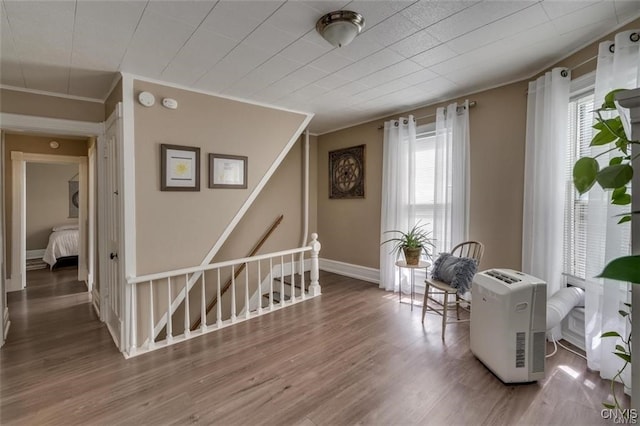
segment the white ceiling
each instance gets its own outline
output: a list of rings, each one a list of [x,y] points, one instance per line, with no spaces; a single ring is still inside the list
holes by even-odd
[[[316,114],[309,130],[320,133],[370,119],[432,103],[529,76],[640,15],[640,0],[583,1],[579,0],[421,1],[324,0],[120,1],[28,1],[2,0],[1,16],[0,85],[104,100],[114,81],[115,72],[122,71],[199,90]],[[342,8],[357,11],[365,17],[365,31],[349,46],[334,49],[315,32],[315,23],[322,14]]]

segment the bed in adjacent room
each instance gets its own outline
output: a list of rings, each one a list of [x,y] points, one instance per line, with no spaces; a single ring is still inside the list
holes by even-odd
[[[53,228],[49,237],[49,241],[44,254],[43,259],[50,267],[51,270],[57,267],[62,266],[77,265],[79,250],[79,230],[78,225],[61,225]]]

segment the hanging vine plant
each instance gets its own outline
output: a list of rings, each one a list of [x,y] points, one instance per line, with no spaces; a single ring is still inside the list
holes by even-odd
[[[626,89],[617,89],[608,93],[601,108],[595,110],[597,124],[593,126],[597,131],[592,139],[591,146],[610,146],[610,148],[593,157],[583,157],[576,162],[573,169],[573,179],[574,185],[581,195],[587,192],[597,183],[605,190],[611,190],[611,203],[617,205],[631,205],[631,196],[628,189],[634,173],[632,160],[640,155],[636,154],[632,158],[629,149],[631,145],[640,146],[640,141],[629,140],[625,132],[620,116],[608,119],[602,118],[602,111],[616,111],[614,100],[615,94]],[[611,261],[598,277],[640,284],[640,255],[632,255],[618,258]],[[601,170],[597,158],[598,157],[616,150],[618,155],[611,158],[609,164]],[[619,223],[631,222],[633,215],[640,214],[640,211],[630,211],[620,216]]]
[[[610,147],[594,157],[583,157],[576,162],[573,169],[573,180],[575,188],[582,194],[588,192],[596,183],[605,190],[611,191],[611,203],[615,205],[631,205],[630,183],[633,177],[633,162],[640,154],[631,155],[630,150],[631,145],[640,146],[640,142],[628,139],[620,116],[606,119],[601,116],[604,111],[616,111],[614,100],[616,94],[625,89],[617,89],[608,93],[601,108],[594,111],[596,115],[596,123],[593,127],[596,131],[591,142],[591,146],[608,146]],[[631,255],[617,258],[608,263],[598,277],[636,284],[640,284],[640,255]],[[624,337],[615,331],[609,331],[601,334],[601,338],[607,338],[612,337],[618,339],[620,344],[616,344],[613,354],[623,360],[623,364],[611,381],[611,393],[613,397],[613,404],[606,402],[602,404],[607,408],[620,410],[621,406],[614,390],[615,380],[619,380],[624,385],[622,375],[624,371],[631,363],[631,333]],[[638,215],[640,211],[630,211],[619,216],[618,224],[632,221]],[[616,151],[616,155],[611,158],[608,165],[601,169],[597,157]],[[619,314],[626,320],[631,329],[631,304],[625,303],[627,310],[619,310]]]

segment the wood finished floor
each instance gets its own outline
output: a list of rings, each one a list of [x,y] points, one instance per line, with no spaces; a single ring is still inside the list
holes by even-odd
[[[421,309],[398,303],[397,297],[378,289],[375,285],[333,274],[321,273],[323,296],[186,342],[128,360],[117,351],[106,328],[97,319],[82,285],[73,279],[73,271],[30,271],[28,290],[8,295],[12,326],[5,346],[0,350],[0,424],[108,424],[185,424],[190,423],[236,425],[272,424],[283,425],[401,424],[601,424],[601,401],[608,396],[609,384],[587,370],[584,360],[562,349],[547,362],[547,379],[533,384],[509,386],[499,381],[469,352],[468,324],[451,325],[447,330],[446,343],[441,342],[439,317],[427,315],[424,328],[420,321]]]

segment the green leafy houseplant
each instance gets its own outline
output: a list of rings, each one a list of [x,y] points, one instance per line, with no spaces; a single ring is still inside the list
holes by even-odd
[[[384,231],[387,233],[397,234],[398,235],[385,241],[381,244],[393,243],[392,253],[396,253],[402,250],[408,265],[418,265],[421,253],[425,253],[426,256],[430,258],[430,253],[429,248],[434,246],[429,232],[425,230],[423,226],[417,223],[407,232],[398,230]]]
[[[632,145],[640,145],[640,141],[632,141],[628,139],[619,116],[609,119],[602,118],[602,111],[615,111],[614,98],[615,94],[625,89],[617,89],[607,94],[601,108],[595,110],[597,123],[593,126],[597,131],[592,139],[591,146],[604,146],[609,144],[610,148],[594,157],[583,157],[576,162],[573,169],[573,179],[576,189],[582,194],[588,192],[596,182],[605,190],[612,190],[610,203],[618,205],[631,205],[631,196],[627,191],[633,175],[632,159],[628,149]],[[611,261],[602,272],[599,277],[634,283],[640,283],[640,255],[633,255],[618,258]],[[596,158],[612,151],[618,151],[618,155],[610,159],[609,165],[601,169]],[[640,213],[640,211],[623,214],[618,223],[628,222],[632,220],[632,215]],[[636,154],[634,158],[640,155]]]
[[[634,171],[632,165],[633,160],[640,155],[631,156],[629,149],[631,145],[640,146],[640,142],[629,140],[625,132],[620,115],[609,119],[602,118],[602,111],[616,111],[614,100],[616,93],[625,89],[617,89],[608,93],[601,108],[594,111],[596,115],[596,123],[593,127],[596,131],[591,142],[591,146],[604,146],[609,148],[594,157],[584,157],[579,159],[573,167],[573,177],[574,185],[581,194],[588,192],[597,182],[603,189],[611,191],[611,203],[617,205],[631,205],[631,196],[628,192],[628,187],[632,179]],[[599,277],[636,284],[640,284],[640,255],[632,255],[618,258],[608,263]],[[617,409],[621,407],[614,391],[614,384],[616,379],[624,383],[622,375],[627,366],[631,363],[631,335],[624,337],[615,331],[603,332],[601,338],[613,337],[620,340],[621,344],[616,344],[614,354],[625,362],[611,381],[611,391],[614,400],[614,404],[602,403],[606,408]],[[615,156],[611,158],[608,165],[601,169],[596,157],[615,151]],[[631,304],[625,303],[628,310],[619,310],[619,314],[631,325]],[[620,215],[619,224],[631,221],[638,211],[630,212]]]

